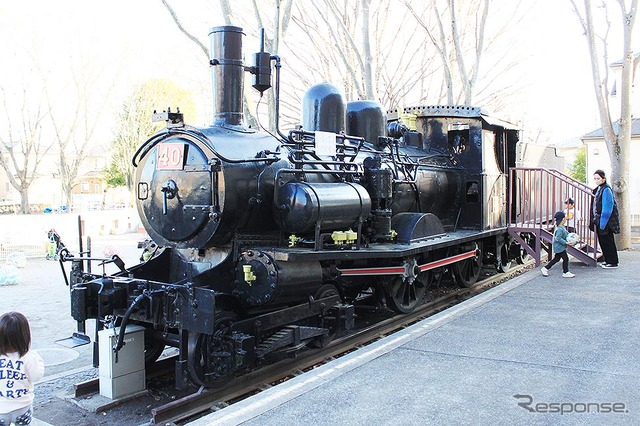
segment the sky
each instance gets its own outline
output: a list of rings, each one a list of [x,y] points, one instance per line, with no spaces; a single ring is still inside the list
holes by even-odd
[[[73,92],[69,84],[72,74],[82,68],[90,77],[99,97],[109,97],[108,109],[117,109],[135,85],[154,78],[166,78],[175,80],[192,90],[197,90],[196,82],[207,81],[210,72],[204,54],[196,49],[175,29],[175,25],[159,0],[150,0],[97,2],[76,0],[58,0],[54,2],[37,0],[27,0],[0,4],[0,36],[5,43],[5,63],[0,70],[0,75],[10,74],[20,84],[20,76],[35,74],[33,63],[37,62],[47,76],[52,92],[62,101]],[[202,28],[205,40],[208,28]]]
[[[134,85],[150,78],[170,78],[198,94],[211,92],[208,66],[203,52],[180,33],[159,0],[148,0],[99,2],[76,0],[23,0],[19,2],[4,2],[0,4],[0,38],[5,41],[5,50],[17,52],[4,58],[0,77],[10,74],[25,76],[30,66],[25,59],[25,52],[37,52],[37,62],[45,69],[59,101],[63,103],[70,90],[69,86],[56,82],[58,75],[69,75],[75,67],[92,68],[95,79],[92,83],[107,103],[106,110],[115,112]],[[516,76],[524,82],[526,114],[508,118],[521,121],[526,130],[544,129],[546,137],[553,143],[577,137],[599,127],[586,42],[577,19],[571,12],[568,0],[538,0],[532,6],[523,25],[518,47],[527,59],[520,64]],[[207,44],[207,32],[210,27],[224,24],[211,5],[205,7],[205,2],[197,1],[192,9],[180,5],[180,12],[185,24]],[[211,115],[210,96],[196,97],[200,110]],[[636,50],[640,50],[640,23],[636,23]],[[102,131],[107,135],[111,121],[106,114]],[[256,47],[245,41],[245,55],[249,55]],[[209,117],[200,117],[200,124],[209,121]]]

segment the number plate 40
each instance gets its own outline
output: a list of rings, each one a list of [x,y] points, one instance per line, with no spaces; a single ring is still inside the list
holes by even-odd
[[[157,155],[156,170],[183,170],[185,144],[179,143],[165,143],[159,145],[157,149]]]

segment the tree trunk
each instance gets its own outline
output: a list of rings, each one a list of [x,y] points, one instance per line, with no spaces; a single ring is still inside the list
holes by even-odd
[[[63,186],[63,193],[65,198],[65,202],[69,209],[72,207],[73,201],[73,189],[72,185],[69,184],[69,182],[65,182],[62,186]]]
[[[30,209],[29,198],[28,187],[24,188],[21,188],[19,191],[21,199],[20,212],[22,214],[29,214],[31,213]]]
[[[362,19],[363,55],[363,63],[364,69],[363,69],[366,99],[370,100],[374,100],[374,94],[372,66],[372,57],[370,41],[370,30],[369,26],[370,22],[370,0],[362,0]]]
[[[622,9],[622,19],[624,26],[623,36],[624,40],[624,54],[620,90],[621,113],[617,140],[613,150],[612,171],[617,169],[618,173],[612,173],[612,187],[617,196],[621,231],[617,238],[617,245],[622,249],[631,248],[631,203],[629,191],[630,161],[631,130],[632,118],[631,94],[633,83],[633,75],[634,57],[632,47],[632,35],[638,1],[634,0],[627,15]],[[615,162],[617,167],[613,167]]]
[[[620,234],[616,237],[618,249],[624,250],[631,247],[631,238],[629,181],[631,130],[631,101],[630,97],[632,84],[633,52],[631,46],[632,33],[637,9],[637,0],[632,0],[629,10],[625,12],[625,6],[623,2],[619,2],[623,26],[624,52],[622,75],[619,88],[621,108],[621,114],[618,124],[617,135],[614,128],[607,98],[607,77],[601,78],[600,67],[609,67],[606,40],[605,40],[602,64],[599,59],[596,47],[596,37],[593,20],[591,0],[584,0],[584,18],[580,13],[577,4],[572,0],[573,8],[585,31],[590,56],[595,94],[602,126],[603,136],[610,160],[611,174],[607,179],[615,195],[620,218]]]

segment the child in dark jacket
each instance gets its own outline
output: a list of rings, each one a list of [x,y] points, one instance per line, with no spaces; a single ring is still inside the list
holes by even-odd
[[[567,252],[566,252],[568,232],[564,226],[566,222],[564,211],[557,211],[554,216],[555,221],[557,226],[554,232],[553,243],[553,251],[555,255],[553,259],[545,266],[540,269],[543,276],[548,276],[549,270],[562,259],[563,277],[566,278],[572,278],[576,276],[573,273],[569,272],[569,261]]]

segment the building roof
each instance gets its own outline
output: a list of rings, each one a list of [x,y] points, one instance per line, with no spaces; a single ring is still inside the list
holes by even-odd
[[[551,146],[561,149],[566,149],[579,148],[583,146],[582,138],[578,137],[573,137],[549,144]]]
[[[584,135],[583,135],[581,139],[602,138],[604,137],[603,131],[602,127],[595,130]],[[631,133],[632,136],[640,136],[640,118],[632,118]],[[617,120],[613,125],[614,133],[618,134],[619,127],[619,123]]]
[[[614,68],[623,66],[624,62],[624,59],[620,59],[610,64],[610,67]],[[640,52],[638,52],[634,54],[633,53],[633,57],[632,61],[634,61],[640,58]]]
[[[79,177],[89,178],[93,178],[102,179],[104,176],[104,171],[98,170],[91,170],[84,173],[79,174]]]

